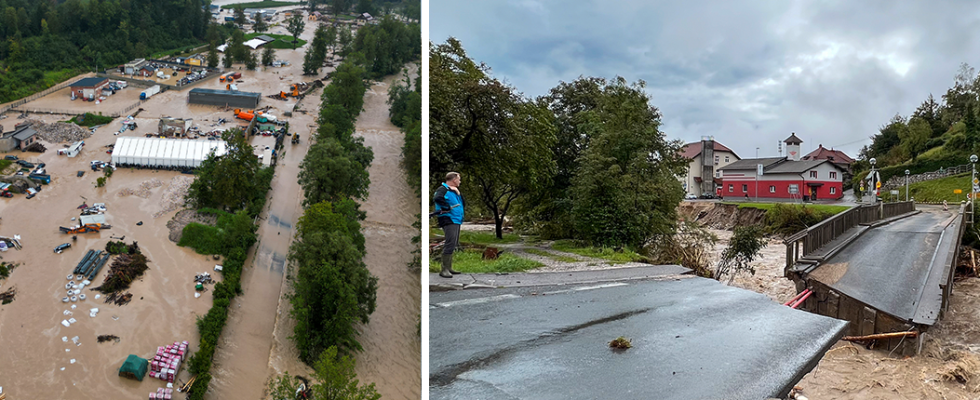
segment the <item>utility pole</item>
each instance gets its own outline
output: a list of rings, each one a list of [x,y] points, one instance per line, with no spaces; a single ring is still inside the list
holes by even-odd
[[[876,179],[876,169],[875,171],[876,159],[872,157],[869,161],[871,167],[871,171],[869,175],[870,185],[869,187],[872,191],[872,195],[871,204],[877,204],[877,198],[879,185]]]
[[[972,169],[971,184],[971,194],[970,198],[971,202],[971,226],[975,221],[975,198],[978,191],[978,181],[976,177],[976,170],[975,165],[978,160],[977,154],[976,156],[975,154],[970,156],[970,160]]]
[[[909,201],[909,176],[910,172],[908,169],[903,172],[905,172],[906,180],[906,202]]]

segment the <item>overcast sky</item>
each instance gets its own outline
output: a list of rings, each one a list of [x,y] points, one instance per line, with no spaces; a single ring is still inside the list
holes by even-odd
[[[980,66],[980,8],[971,2],[879,1],[654,1],[510,0],[486,1],[430,0],[429,40],[439,45],[451,36],[460,40],[471,59],[489,64],[495,77],[509,83],[530,98],[542,95],[561,81],[572,81],[580,76],[623,77],[630,81],[645,80],[652,104],[662,111],[665,135],[691,142],[707,135],[732,148],[741,157],[770,156],[777,156],[777,143],[795,132],[803,141],[804,154],[820,145],[839,148],[853,157],[896,112],[908,116],[931,92],[940,101],[962,62]]]

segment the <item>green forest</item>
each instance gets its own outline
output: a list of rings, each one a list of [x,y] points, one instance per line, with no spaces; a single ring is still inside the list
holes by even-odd
[[[0,0],[0,103],[8,102],[42,90],[83,71],[93,71],[116,65],[163,50],[201,43],[207,33],[210,16],[204,9],[206,2],[201,0],[164,1],[160,0],[78,0],[56,1]]]
[[[970,155],[980,153],[980,77],[974,68],[964,63],[954,76],[952,84],[938,101],[931,93],[914,111],[907,115],[897,114],[879,128],[879,132],[871,137],[872,143],[861,150],[858,161],[853,165],[854,177],[851,183],[859,195],[860,181],[871,168],[869,160],[874,157],[883,182],[908,170],[912,175],[968,164]]]

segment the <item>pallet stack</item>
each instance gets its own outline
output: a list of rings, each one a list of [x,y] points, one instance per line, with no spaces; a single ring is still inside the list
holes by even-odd
[[[173,388],[158,388],[156,392],[149,394],[149,400],[171,400],[173,395]]]
[[[158,347],[156,354],[150,363],[150,376],[156,378],[172,383],[175,381],[177,373],[187,351],[188,341],[176,342],[170,345]],[[162,397],[157,397],[157,399],[165,399]]]

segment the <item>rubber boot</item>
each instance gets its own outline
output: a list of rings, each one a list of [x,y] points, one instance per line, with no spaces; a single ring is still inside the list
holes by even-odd
[[[445,278],[452,278],[453,276],[451,272],[450,273],[451,268],[452,254],[447,255],[443,253],[442,258],[442,267],[439,276]]]
[[[447,265],[448,265],[448,270],[451,274],[456,275],[454,274],[458,274],[462,273],[452,268],[452,256],[451,254],[449,255],[443,255],[443,263]]]

